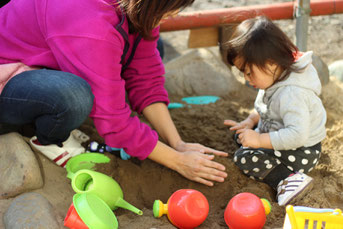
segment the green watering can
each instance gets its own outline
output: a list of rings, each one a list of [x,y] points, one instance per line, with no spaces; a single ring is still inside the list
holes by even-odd
[[[123,198],[123,193],[121,188],[119,184],[115,180],[108,176],[104,174],[94,171],[87,169],[83,169],[76,172],[72,177],[72,182],[71,182],[73,190],[77,193],[89,193],[97,195],[100,198],[113,210],[117,209],[119,207],[129,210],[139,215],[143,215],[143,212],[127,202]]]
[[[104,163],[108,163],[110,162],[110,158],[102,154],[98,153],[83,153],[69,159],[69,160],[66,165],[67,175],[68,179],[72,179],[76,172],[80,170],[85,169],[94,170],[96,164]]]

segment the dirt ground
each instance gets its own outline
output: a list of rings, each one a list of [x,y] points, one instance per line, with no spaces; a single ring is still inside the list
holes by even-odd
[[[119,224],[119,228],[132,229],[156,228],[163,229],[174,228],[165,216],[159,219],[153,218],[152,207],[154,200],[159,199],[165,203],[172,193],[178,189],[189,188],[195,189],[203,193],[208,199],[210,208],[209,215],[205,221],[199,228],[209,228],[213,229],[227,228],[223,216],[225,208],[229,200],[235,195],[242,192],[250,192],[260,197],[270,200],[272,205],[272,211],[267,220],[265,228],[282,228],[285,212],[284,207],[279,207],[275,201],[275,193],[266,185],[250,179],[243,175],[235,166],[232,161],[232,157],[214,159],[227,167],[228,178],[222,183],[209,187],[190,181],[173,171],[149,160],[142,161],[134,160],[123,161],[112,155],[108,155],[111,159],[110,163],[99,166],[96,170],[113,177],[122,187],[125,200],[143,210],[144,214],[140,216],[120,208],[115,211]],[[343,208],[343,130],[343,84],[336,81],[332,78],[329,84],[323,87],[322,99],[328,114],[327,129],[327,137],[323,142],[323,152],[319,164],[309,175],[315,179],[315,187],[296,205],[327,208]],[[192,107],[171,110],[172,117],[183,139],[189,142],[198,142],[213,148],[231,153],[237,148],[232,139],[232,134],[223,124],[224,119],[242,120],[252,108],[256,92],[242,84],[241,89],[236,92],[223,97],[214,104],[204,105],[192,105]],[[343,15],[332,15],[334,16],[313,17],[310,22],[308,49],[312,50],[328,64],[343,57]],[[60,216],[60,222],[66,214],[74,193],[66,176],[65,170],[54,165],[42,156],[45,181],[44,188],[38,191],[50,201]],[[166,57],[165,62],[188,51],[186,46],[188,31],[161,34],[166,43]],[[187,11],[257,4],[265,4],[279,1],[248,0],[243,1],[213,0],[197,0],[192,8],[186,9]],[[80,129],[90,135],[92,140],[102,141],[96,132],[91,122],[86,122]],[[276,22],[292,37],[294,33],[295,21],[287,20]],[[171,102],[181,102],[181,98],[171,95]]]
[[[285,212],[284,207],[279,207],[275,201],[275,193],[266,185],[247,178],[234,166],[231,155],[227,158],[216,158],[215,160],[226,166],[229,175],[224,183],[217,184],[213,187],[208,187],[187,180],[177,173],[148,160],[142,161],[135,160],[123,161],[112,155],[108,155],[111,159],[111,163],[98,166],[97,170],[114,178],[121,186],[124,192],[124,198],[132,204],[143,210],[144,216],[138,216],[121,208],[115,211],[120,227],[130,229],[153,228],[167,229],[173,227],[166,217],[155,219],[152,212],[152,205],[155,199],[159,199],[165,203],[173,192],[179,189],[186,188],[196,189],[201,192],[207,197],[210,207],[209,215],[205,221],[199,228],[227,228],[223,216],[225,208],[229,200],[235,195],[242,192],[250,192],[260,197],[270,200],[272,205],[272,213],[268,215],[265,228],[282,228]],[[319,164],[309,175],[313,177],[315,181],[314,189],[295,205],[328,208],[343,208],[343,198],[342,194],[343,188],[343,166],[342,147],[343,134],[342,130],[343,124],[343,84],[333,80],[323,88],[322,98],[328,114],[327,131],[327,137],[323,143],[323,152]],[[171,110],[171,114],[180,133],[185,141],[198,142],[211,147],[228,152],[234,152],[237,148],[232,139],[232,133],[221,123],[227,118],[239,120],[243,119],[251,109],[256,92],[242,85],[241,92],[234,93],[222,98],[214,104],[204,105],[192,105],[192,107]],[[90,134],[93,139],[100,140],[94,131],[91,123],[84,123],[82,130]],[[60,210],[69,206],[71,196],[60,193],[67,200],[64,206],[60,205]],[[180,98],[171,96],[172,101],[180,102]],[[60,185],[66,185],[66,177],[63,182],[59,181]]]
[[[260,197],[270,200],[272,204],[272,213],[267,217],[266,228],[277,228],[282,226],[285,214],[285,207],[279,207],[275,201],[275,194],[267,185],[252,180],[243,175],[235,166],[232,161],[232,157],[215,159],[226,166],[229,175],[224,183],[217,184],[213,187],[208,187],[187,180],[175,172],[147,160],[142,162],[136,161],[123,161],[111,156],[112,161],[97,170],[114,177],[124,190],[125,199],[136,206],[143,209],[144,215],[139,217],[125,210],[119,209],[116,213],[121,228],[135,229],[142,228],[174,228],[165,217],[158,219],[152,218],[152,204],[156,198],[166,202],[171,194],[175,191],[182,188],[191,188],[200,191],[207,197],[210,207],[209,215],[206,220],[199,228],[227,228],[223,218],[223,214],[228,201],[235,195],[242,192],[250,192]],[[332,82],[324,88],[322,98],[328,113],[327,132],[328,136],[323,143],[323,153],[319,164],[309,175],[315,179],[315,188],[296,204],[304,206],[328,208],[343,208],[343,179],[342,175],[343,169],[342,145],[343,135],[342,129],[343,121],[342,117],[343,107],[343,88]],[[172,116],[184,140],[191,142],[198,142],[223,151],[232,152],[237,148],[232,139],[232,134],[222,124],[223,120],[227,118],[239,120],[245,118],[252,106],[255,91],[247,89],[242,93],[236,93],[220,99],[216,104],[204,105],[194,105],[190,108],[186,108],[171,110]],[[172,99],[179,102],[178,97]]]
[[[195,189],[203,193],[208,199],[210,208],[209,215],[202,225],[197,228],[208,229],[227,228],[223,216],[225,208],[229,200],[235,195],[242,192],[250,192],[262,198],[268,199],[272,205],[272,212],[267,218],[265,228],[280,228],[283,224],[285,213],[284,207],[279,207],[275,201],[275,193],[266,185],[247,178],[234,166],[231,155],[227,158],[216,158],[215,160],[226,166],[229,175],[224,183],[218,183],[213,187],[209,187],[187,180],[175,172],[149,160],[142,161],[134,160],[124,161],[110,154],[105,154],[111,158],[110,163],[98,166],[96,170],[114,178],[120,185],[124,193],[124,199],[135,206],[143,210],[144,214],[140,216],[123,209],[118,209],[114,212],[119,222],[119,228],[132,229],[146,229],[150,228],[167,229],[175,229],[165,216],[159,219],[153,217],[152,207],[154,200],[159,199],[165,203],[173,192],[179,189],[188,188]],[[309,175],[313,177],[315,181],[314,189],[296,204],[304,206],[328,208],[343,208],[343,160],[342,153],[343,147],[342,143],[343,137],[343,84],[333,80],[323,88],[322,98],[328,114],[327,131],[327,137],[323,143],[323,152],[319,164]],[[251,109],[255,94],[254,90],[241,86],[246,89],[222,98],[214,104],[204,105],[193,105],[189,108],[171,110],[171,114],[179,131],[185,141],[198,142],[211,147],[228,152],[234,152],[236,146],[232,139],[232,133],[222,125],[223,120],[227,118],[239,120],[244,118]],[[55,208],[61,222],[66,213],[68,208],[72,201],[73,191],[67,178],[65,170],[56,166],[41,155],[45,181],[44,188],[37,191],[46,197]],[[91,122],[86,122],[81,129],[91,136],[92,140],[101,141]],[[180,98],[171,97],[172,101],[180,102]]]

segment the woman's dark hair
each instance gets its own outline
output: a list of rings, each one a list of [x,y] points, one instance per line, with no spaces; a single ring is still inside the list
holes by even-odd
[[[125,12],[128,17],[130,25],[131,32],[138,32],[144,39],[151,40],[155,38],[151,36],[151,32],[159,23],[165,14],[183,9],[188,6],[192,4],[195,0],[118,0],[121,7]]]
[[[267,71],[265,69],[267,62],[271,62],[281,68],[285,73],[280,75],[279,79],[275,79],[275,82],[285,80],[292,71],[298,72],[301,69],[295,69],[293,65],[295,58],[295,54],[298,50],[296,46],[291,41],[284,32],[269,19],[263,16],[261,16],[254,18],[245,20],[236,27],[229,41],[225,44],[228,48],[227,60],[232,66],[234,61],[237,57],[242,59],[242,64],[241,69],[245,69],[245,67],[249,67],[251,69],[252,65],[257,66],[260,70]]]

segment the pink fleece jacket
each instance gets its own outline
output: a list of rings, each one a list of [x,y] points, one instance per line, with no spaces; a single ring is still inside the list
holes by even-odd
[[[126,91],[132,109],[140,113],[148,105],[157,102],[163,102],[168,104],[168,96],[164,86],[164,67],[158,52],[156,41],[139,40],[138,34],[128,34],[128,21],[122,14],[121,10],[108,0],[12,0],[7,5],[0,9],[0,84],[5,84],[13,75],[31,68],[49,68],[69,72],[79,76],[86,80],[91,86],[95,99],[91,116],[99,133],[108,145],[118,148],[123,148],[127,153],[140,159],[144,159],[151,153],[157,142],[158,134],[136,117],[132,117],[130,108],[125,99]],[[136,40],[141,42],[136,44],[134,55],[130,58]],[[157,37],[159,32],[157,27],[153,32]],[[123,72],[121,71],[128,61],[130,63]]]

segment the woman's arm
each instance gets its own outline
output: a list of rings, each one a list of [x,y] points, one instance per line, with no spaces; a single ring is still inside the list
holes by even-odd
[[[209,186],[213,186],[213,181],[222,182],[227,175],[225,171],[225,167],[219,163],[212,161],[215,155],[207,155],[206,152],[216,154],[216,155],[227,156],[227,153],[215,150],[196,143],[191,144],[183,142],[172,120],[166,105],[163,103],[155,103],[146,107],[143,111],[144,115],[161,136],[171,147],[170,147],[159,141],[154,149],[148,158],[178,172],[185,177],[189,179]]]
[[[169,145],[176,150],[181,152],[190,151],[198,151],[202,153],[212,153],[216,155],[223,156],[227,156],[227,153],[209,148],[197,143],[187,143],[183,142],[172,120],[169,112],[167,106],[163,103],[155,103],[148,106],[143,110],[143,114],[156,130],[164,141]]]
[[[148,121],[150,122],[153,127],[159,134],[162,139],[169,145],[175,149],[180,142],[181,138],[172,120],[169,112],[166,105],[163,103],[155,103],[148,106],[143,110],[143,114]]]

